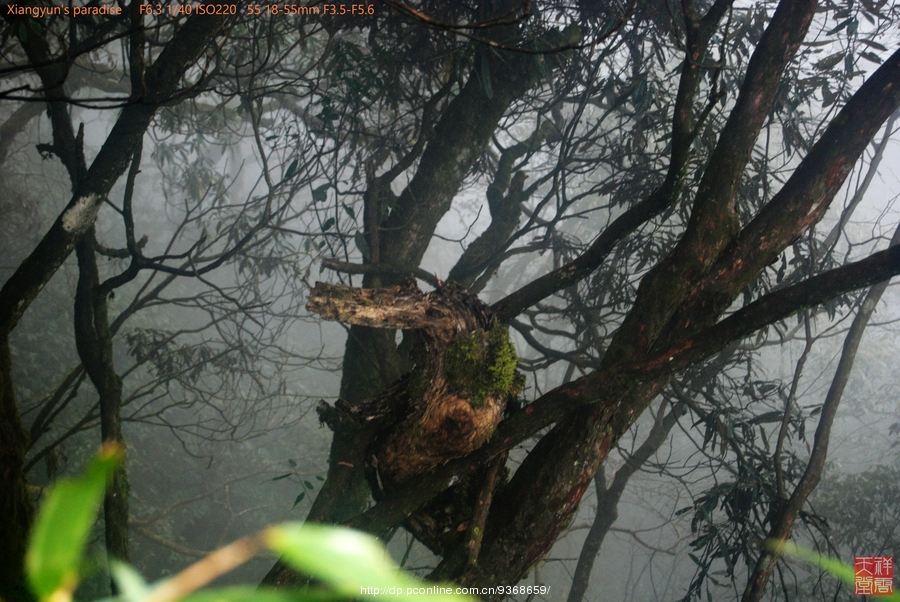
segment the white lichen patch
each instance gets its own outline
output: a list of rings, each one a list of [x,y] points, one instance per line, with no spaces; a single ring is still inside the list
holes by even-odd
[[[64,211],[61,218],[63,231],[76,234],[84,232],[94,223],[99,209],[98,195],[92,193],[81,197],[71,206]]]

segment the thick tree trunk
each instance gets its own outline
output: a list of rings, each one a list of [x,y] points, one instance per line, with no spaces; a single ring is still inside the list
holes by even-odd
[[[416,366],[410,375],[377,399],[357,406],[338,405],[338,409],[358,417],[360,424],[376,421],[380,422],[371,458],[377,492],[392,489],[444,462],[466,455],[481,446],[493,433],[503,414],[508,396],[515,394],[519,385],[516,370],[517,357],[506,330],[494,321],[487,307],[474,296],[458,288],[442,286],[430,293],[421,293],[412,280],[404,284],[380,289],[356,289],[320,283],[310,292],[307,308],[325,319],[358,325],[391,329],[415,330],[421,333]]]
[[[335,442],[346,442],[340,464],[332,461],[329,487],[322,489],[308,520],[328,517],[327,505],[338,500],[332,493],[340,484],[353,483],[357,474],[365,474],[369,490],[378,498],[435,467],[473,452],[492,436],[504,413],[508,397],[515,394],[521,383],[516,369],[517,357],[506,329],[494,320],[488,308],[476,297],[454,286],[442,286],[430,293],[421,293],[412,280],[400,285],[373,289],[358,289],[320,283],[310,292],[307,309],[327,319],[362,327],[419,332],[416,354],[417,363],[412,372],[381,394],[362,403],[350,404],[342,400],[333,407],[321,403],[319,410],[321,419],[335,432]],[[443,509],[425,509],[409,522],[421,540],[435,547],[444,547],[445,522],[452,519],[458,524],[469,517],[432,517]],[[264,580],[270,585],[289,585],[303,580],[278,563]]]

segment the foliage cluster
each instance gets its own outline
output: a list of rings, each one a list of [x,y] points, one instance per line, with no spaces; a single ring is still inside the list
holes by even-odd
[[[221,548],[170,579],[154,585],[147,584],[135,570],[121,561],[112,560],[110,569],[118,594],[113,599],[123,602],[207,602],[219,600],[230,602],[312,602],[347,599],[390,600],[425,600],[439,602],[472,602],[473,598],[456,593],[433,592],[441,584],[427,584],[405,575],[390,561],[386,549],[372,537],[345,529],[296,523],[273,526]],[[29,584],[38,602],[70,602],[85,572],[85,550],[106,485],[124,459],[122,450],[111,444],[105,446],[81,476],[61,480],[50,490],[37,518],[28,551],[26,563]],[[296,569],[309,576],[315,584],[303,590],[275,590],[250,586],[200,590],[203,586],[245,562],[265,548],[279,554]]]

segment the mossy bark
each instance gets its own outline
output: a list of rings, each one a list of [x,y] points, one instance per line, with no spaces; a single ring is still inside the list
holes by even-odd
[[[487,308],[475,297],[455,287],[443,286],[431,293],[421,293],[412,281],[400,285],[375,289],[358,289],[318,283],[309,296],[308,309],[326,319],[362,326],[421,331],[423,347],[417,355],[417,363],[409,377],[403,381],[402,391],[392,390],[390,398],[380,397],[347,411],[359,415],[362,422],[370,422],[375,417],[395,416],[381,425],[370,450],[369,465],[376,490],[393,488],[444,462],[467,454],[481,446],[493,433],[504,412],[507,398],[515,393],[519,383],[516,371],[517,356],[505,328],[494,322]],[[405,399],[408,407],[396,408],[395,399]]]

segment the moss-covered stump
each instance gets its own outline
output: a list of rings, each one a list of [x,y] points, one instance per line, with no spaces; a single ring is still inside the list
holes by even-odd
[[[466,455],[479,447],[492,436],[504,413],[508,399],[520,390],[523,380],[516,369],[518,358],[507,329],[496,322],[485,305],[473,295],[453,285],[440,287],[424,294],[411,281],[402,285],[377,289],[359,289],[320,283],[311,291],[307,308],[327,319],[373,327],[413,329],[421,331],[423,344],[413,359],[416,365],[403,386],[402,396],[395,389],[390,398],[382,396],[352,411],[362,420],[371,420],[393,414],[394,419],[386,420],[373,440],[369,456],[370,469],[376,496],[383,490],[388,491],[442,463]]]
[[[394,429],[375,453],[382,484],[387,487],[402,483],[445,461],[463,456],[478,448],[491,437],[502,417],[509,397],[515,395],[521,388],[522,380],[516,369],[518,358],[506,328],[494,322],[490,327],[457,334],[446,347],[429,349],[427,361],[415,369],[410,379],[411,397],[421,401],[404,421]]]

